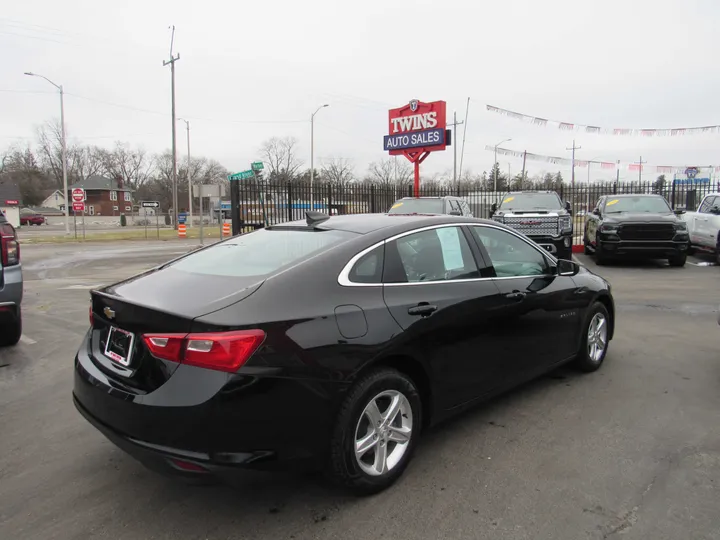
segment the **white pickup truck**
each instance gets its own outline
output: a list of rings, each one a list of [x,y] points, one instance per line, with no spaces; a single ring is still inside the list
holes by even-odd
[[[720,193],[713,193],[704,197],[699,207],[697,212],[686,212],[680,216],[687,224],[690,240],[690,246],[691,250],[698,250],[707,251],[715,253],[720,264]]]

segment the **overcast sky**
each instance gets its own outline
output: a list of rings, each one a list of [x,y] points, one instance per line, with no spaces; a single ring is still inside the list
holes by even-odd
[[[606,127],[647,128],[693,127],[719,123],[720,72],[717,68],[716,33],[720,17],[718,0],[585,0],[425,1],[365,0],[361,2],[269,0],[261,2],[133,0],[112,3],[94,0],[4,2],[0,17],[0,148],[19,140],[31,141],[36,126],[59,115],[58,97],[44,80],[22,75],[26,70],[42,74],[65,87],[68,136],[89,143],[110,147],[118,139],[156,152],[171,146],[170,70],[161,63],[169,57],[170,25],[176,25],[175,50],[181,57],[176,65],[177,115],[191,120],[191,153],[215,158],[232,170],[243,170],[257,156],[262,141],[272,136],[297,136],[306,166],[310,160],[310,114],[323,102],[331,105],[316,115],[315,143],[316,167],[326,157],[352,158],[356,174],[363,175],[369,162],[385,158],[381,142],[387,128],[387,108],[402,106],[414,97],[423,101],[444,100],[462,119],[470,96],[469,118],[463,168],[478,172],[490,169],[494,156],[484,148],[506,138],[514,139],[502,146],[520,151],[568,157],[573,135],[580,147],[577,159],[638,161],[640,155],[651,165],[720,164],[719,134],[655,138],[570,133],[531,125],[485,111],[487,103],[539,117]],[[430,156],[423,165],[423,175],[452,169],[453,153],[450,149]],[[560,169],[569,179],[569,167],[527,162],[531,174]],[[501,156],[500,166],[518,173],[522,161]],[[184,124],[179,123],[179,157],[186,155]],[[577,168],[577,178],[587,178],[587,170]],[[625,170],[619,176],[629,179],[637,176]]]

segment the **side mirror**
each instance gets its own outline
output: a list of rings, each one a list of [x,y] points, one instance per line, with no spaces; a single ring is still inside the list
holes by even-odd
[[[597,208],[595,208],[592,212],[592,214],[599,216],[601,216],[601,213],[599,209]]]
[[[568,201],[566,201],[565,204],[565,209],[570,213],[572,213],[572,206],[570,202]]]
[[[491,208],[491,212],[494,213],[496,212],[498,207],[497,203],[492,203]]]
[[[560,259],[557,264],[557,272],[559,276],[574,276],[579,272],[580,266],[573,261],[568,260]]]
[[[675,215],[679,215],[678,216],[686,213],[686,211],[682,209],[675,209],[674,212]]]
[[[709,213],[711,213],[715,215],[720,215],[720,207],[716,206],[713,206]]]

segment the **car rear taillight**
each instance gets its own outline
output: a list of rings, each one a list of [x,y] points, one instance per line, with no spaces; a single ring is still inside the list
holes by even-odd
[[[0,225],[0,256],[3,266],[9,266],[19,264],[20,260],[20,247],[13,229],[9,226]]]
[[[227,372],[235,372],[251,357],[265,339],[265,331],[253,329],[227,332],[179,334],[146,334],[142,336],[145,344],[151,354],[157,358],[204,368]]]
[[[94,318],[92,305],[90,305],[89,310],[89,319],[90,327],[92,328],[94,325]]]

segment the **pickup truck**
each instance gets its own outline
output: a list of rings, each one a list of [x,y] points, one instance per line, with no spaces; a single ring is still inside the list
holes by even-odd
[[[704,197],[699,207],[697,212],[686,212],[680,216],[687,223],[690,239],[690,249],[706,251],[714,253],[720,264],[720,193],[713,193]]]
[[[8,221],[0,210],[0,346],[6,346],[15,345],[20,339],[22,332],[21,303],[23,295],[23,283],[22,270],[20,262],[20,248],[15,229]]]

